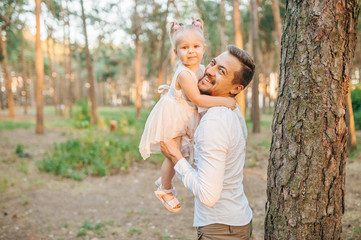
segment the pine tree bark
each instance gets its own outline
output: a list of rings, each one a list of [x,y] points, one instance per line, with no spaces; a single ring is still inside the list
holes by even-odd
[[[167,3],[166,10],[164,14],[164,20],[162,26],[161,46],[160,50],[160,54],[158,70],[158,87],[163,84],[163,75],[164,69],[163,65],[165,52],[165,44],[167,33],[167,28],[166,30],[167,25],[168,9],[169,11],[170,0],[168,0]]]
[[[54,89],[53,94],[53,101],[55,113],[56,115],[58,112],[58,102],[57,93],[56,80],[53,71],[53,60],[50,48],[50,40],[52,40],[52,33],[53,29],[50,27],[48,27],[48,36],[46,40],[47,52],[48,59],[49,77]],[[54,42],[52,42],[52,45],[54,45]]]
[[[7,45],[7,38],[5,37],[1,37],[0,35],[0,46],[2,53],[3,58],[2,63],[3,68],[5,77],[5,86],[7,94],[7,98],[9,114],[10,117],[15,117],[14,104],[14,99],[12,91],[12,81],[8,65]],[[5,26],[1,27],[0,28],[0,34],[4,31],[8,25]]]
[[[139,39],[140,33],[140,21],[137,11],[138,4],[138,0],[135,0],[134,14],[133,17],[133,29],[135,37],[135,56],[134,60],[135,72],[136,94],[136,117],[139,118],[141,113],[141,77],[140,73],[141,65],[141,60],[140,37]]]
[[[224,51],[228,45],[226,35],[226,19],[225,4],[225,0],[221,0],[220,3],[220,13],[219,20],[217,24],[217,27],[219,31],[221,43],[221,47],[220,52],[217,52],[216,55],[218,55]]]
[[[278,45],[277,44],[278,50],[278,62],[280,58],[280,56],[279,58],[281,51],[281,42],[282,28],[282,24],[280,15],[279,4],[278,0],[272,0],[272,7],[274,22],[275,29]]]
[[[272,129],[273,134],[268,169],[266,212],[265,225],[265,239],[340,239],[342,229],[341,220],[345,205],[345,168],[347,153],[347,132],[345,120],[345,98],[351,74],[356,37],[359,8],[359,1],[324,0],[302,1],[291,0],[287,1],[282,42],[282,47],[279,89]]]
[[[346,98],[346,120],[348,132],[348,139],[347,143],[348,151],[351,152],[355,150],[356,148],[356,142],[355,125],[354,116],[353,112],[351,96],[351,91],[349,87],[349,89]]]
[[[238,48],[242,49],[244,48],[243,44],[243,40],[241,26],[241,18],[239,8],[239,0],[233,0],[233,23],[234,39],[234,43]],[[245,91],[241,91],[236,97],[237,104],[238,104],[241,110],[244,117],[246,117],[246,98]]]
[[[93,68],[89,51],[88,40],[87,33],[86,20],[84,11],[84,7],[83,0],[80,1],[81,4],[82,16],[83,29],[85,40],[85,48],[86,62],[88,75],[89,91],[89,97],[91,101],[91,110],[92,108],[91,115],[91,124],[93,125],[97,125],[98,119],[97,107],[95,89],[95,81],[94,77]]]
[[[35,42],[36,46],[35,59],[36,77],[35,86],[36,92],[35,90],[36,98],[36,134],[43,134],[44,130],[44,125],[43,102],[43,92],[44,72],[44,68],[42,50],[41,46],[40,31],[40,20],[41,4],[41,0],[35,0],[36,6],[35,5],[36,23],[36,40]]]
[[[259,88],[258,90],[259,82],[259,75],[260,71],[259,70],[261,66],[260,66],[258,58],[258,54],[259,49],[258,45],[259,37],[258,39],[259,32],[258,23],[257,0],[250,0],[251,18],[251,32],[252,52],[253,56],[256,67],[255,72],[252,83],[252,101],[251,116],[253,124],[252,131],[254,133],[259,133],[260,131],[260,120],[259,97]]]
[[[27,88],[28,90],[27,83],[28,81],[26,72],[26,68],[25,53],[24,55],[25,49],[25,44],[23,32],[24,30],[24,26],[23,24],[20,31],[21,37],[20,35],[21,41],[21,67],[23,83],[23,93],[22,95],[24,99],[24,114],[26,115],[28,112],[28,100],[27,102],[28,97],[28,93]]]

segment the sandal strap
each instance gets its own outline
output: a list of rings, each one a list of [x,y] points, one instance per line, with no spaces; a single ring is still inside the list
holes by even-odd
[[[176,199],[178,198],[174,198],[168,201],[165,201],[166,204],[173,208],[174,208],[181,203]]]

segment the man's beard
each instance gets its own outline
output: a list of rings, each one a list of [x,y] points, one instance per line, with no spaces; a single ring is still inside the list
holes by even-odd
[[[202,79],[206,77],[206,75],[205,75],[200,79],[198,80],[198,84],[197,85],[201,94],[204,95],[209,95],[210,97],[211,93],[208,91],[202,91],[199,87],[199,82],[203,80]]]

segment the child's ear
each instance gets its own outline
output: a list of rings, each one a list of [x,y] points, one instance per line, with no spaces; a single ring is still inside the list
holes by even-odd
[[[175,48],[174,47],[173,51],[175,54],[176,56],[177,54],[177,49]]]

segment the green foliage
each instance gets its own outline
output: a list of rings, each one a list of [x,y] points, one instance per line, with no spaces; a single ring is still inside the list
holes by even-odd
[[[24,145],[22,144],[17,144],[16,146],[15,153],[18,154],[23,154],[24,152]]]
[[[85,236],[87,235],[87,231],[92,231],[98,236],[99,236],[103,238],[105,237],[105,235],[102,230],[106,230],[105,224],[100,221],[98,221],[94,222],[87,219],[86,219],[78,232],[77,236]],[[89,235],[91,235],[90,233]]]
[[[141,229],[132,227],[128,232],[129,237],[130,236],[133,236],[135,234],[139,235],[143,232],[142,231]]]
[[[3,130],[13,130],[18,128],[22,128],[27,129],[35,127],[34,123],[33,123],[29,121],[24,122],[10,121],[0,121],[0,131]]]
[[[109,133],[105,131],[93,129],[86,130],[80,138],[69,138],[66,142],[54,145],[53,149],[46,154],[42,160],[43,161],[38,162],[38,167],[40,170],[64,177],[69,177],[75,180],[81,180],[87,175],[92,175],[103,176],[108,175],[113,171],[122,170],[127,171],[132,161],[140,159],[138,148],[139,139],[131,136],[123,136],[117,133]]]
[[[87,234],[86,230],[84,229],[82,229],[78,231],[77,236],[78,237],[82,236],[86,236]]]
[[[352,91],[351,92],[352,105],[354,116],[355,126],[356,130],[361,130],[361,87],[359,86]]]
[[[81,99],[77,101],[76,104],[78,106],[78,110],[75,112],[74,117],[74,127],[79,128],[88,128],[90,127],[91,115],[90,108],[87,99]]]

